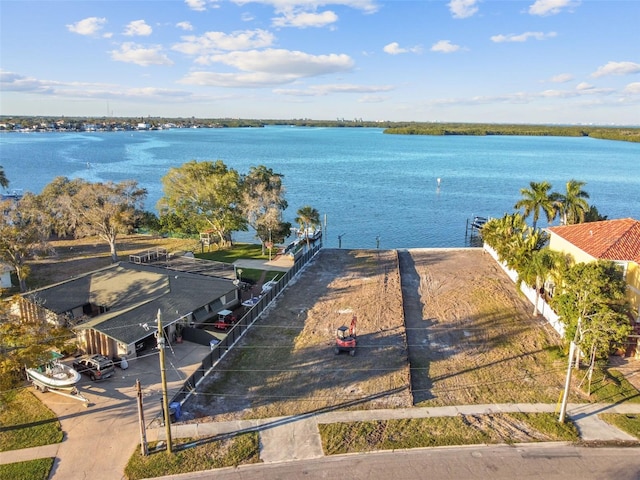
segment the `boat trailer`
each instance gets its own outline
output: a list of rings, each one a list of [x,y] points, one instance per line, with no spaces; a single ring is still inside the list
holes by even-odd
[[[80,393],[75,386],[68,388],[57,388],[46,384],[36,379],[29,375],[29,379],[30,379],[35,389],[44,393],[49,392],[53,393],[69,398],[83,402],[87,408],[89,405],[89,400]]]

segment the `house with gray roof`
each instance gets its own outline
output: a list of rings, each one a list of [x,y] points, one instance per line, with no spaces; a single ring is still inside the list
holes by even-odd
[[[238,288],[232,279],[170,269],[153,265],[121,262],[68,280],[24,294],[18,307],[22,318],[43,320],[71,326],[76,333],[80,350],[90,354],[99,353],[109,357],[134,357],[138,350],[155,345],[158,312],[162,313],[162,323],[168,339],[174,338],[177,326],[198,326],[217,316],[218,311],[232,308],[239,304]]]

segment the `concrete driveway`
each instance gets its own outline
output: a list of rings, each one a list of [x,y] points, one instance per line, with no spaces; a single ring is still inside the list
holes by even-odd
[[[144,415],[147,426],[160,415],[162,395],[158,350],[149,350],[141,353],[141,358],[129,360],[128,370],[116,369],[116,375],[104,381],[92,382],[86,377],[78,384],[80,392],[91,401],[87,408],[84,403],[48,392],[36,394],[59,418],[64,434],[63,443],[16,452],[3,452],[2,456],[13,462],[21,460],[21,454],[36,458],[45,452],[56,458],[50,478],[58,480],[73,480],[85,478],[95,480],[111,480],[123,478],[123,472],[127,462],[140,440],[140,432],[136,399],[136,379],[140,380],[143,392]],[[210,348],[186,342],[174,345],[166,351],[166,369],[169,398],[182,387],[184,381],[199,367]]]

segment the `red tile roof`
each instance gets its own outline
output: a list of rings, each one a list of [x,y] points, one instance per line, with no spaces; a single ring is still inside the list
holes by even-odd
[[[640,221],[630,218],[610,220],[547,228],[551,233],[559,236],[593,257],[599,259],[630,261],[640,263]]]

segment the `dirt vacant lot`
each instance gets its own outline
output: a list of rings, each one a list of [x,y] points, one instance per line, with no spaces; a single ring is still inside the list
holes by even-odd
[[[221,419],[278,416],[312,411],[332,406],[363,408],[396,407],[411,407],[409,371],[397,255],[395,251],[323,250],[296,281],[290,284],[243,339],[239,347],[224,359],[184,409],[199,417],[206,416]],[[357,319],[357,350],[355,356],[334,353],[335,330],[342,325],[349,325],[354,315]]]
[[[565,363],[558,354],[559,337],[543,320],[532,318],[529,305],[516,294],[516,288],[490,257],[477,249],[392,251],[324,249],[293,285],[288,287],[245,337],[238,348],[226,357],[185,406],[198,420],[265,417],[303,413],[331,407],[354,408],[394,408],[415,405],[437,405],[529,401],[555,402],[562,387]],[[356,357],[333,354],[336,327],[349,324],[353,315],[358,317],[358,344]]]

